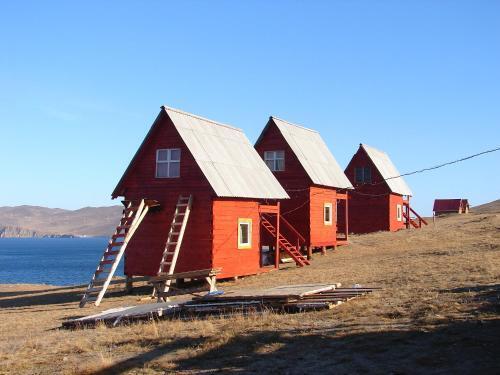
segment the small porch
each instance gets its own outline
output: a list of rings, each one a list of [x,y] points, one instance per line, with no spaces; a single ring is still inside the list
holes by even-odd
[[[295,262],[297,266],[302,267],[310,264],[306,256],[302,255],[302,250],[305,248],[306,240],[280,213],[280,202],[275,205],[265,204],[260,205],[259,208],[261,231],[261,267],[272,267],[275,269],[280,269],[280,264],[284,263]]]

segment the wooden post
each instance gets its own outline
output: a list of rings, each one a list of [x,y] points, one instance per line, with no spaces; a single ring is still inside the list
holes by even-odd
[[[348,239],[348,231],[349,227],[348,225],[349,221],[348,216],[348,199],[349,199],[348,195],[348,191],[346,191],[345,208],[345,236],[346,242]]]
[[[307,252],[307,259],[310,260],[312,259],[312,246],[306,246]]]
[[[279,269],[280,246],[279,242],[280,232],[280,202],[277,203],[278,208],[276,218],[276,240],[275,259],[275,269]]]
[[[324,255],[326,255],[327,250],[326,252],[326,246],[322,246],[321,250],[321,254]]]
[[[132,293],[133,287],[133,276],[126,275],[126,281],[125,290],[126,294],[128,294]]]

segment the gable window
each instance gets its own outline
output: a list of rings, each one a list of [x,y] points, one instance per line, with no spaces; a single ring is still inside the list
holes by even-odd
[[[370,183],[372,182],[371,173],[371,168],[369,167],[356,167],[355,170],[355,183]]]
[[[252,219],[238,218],[238,249],[250,249],[252,246]]]
[[[333,206],[332,203],[325,203],[324,206],[324,224],[327,225],[332,225],[333,220],[332,219],[332,210]]]
[[[285,169],[285,164],[284,151],[265,151],[264,154],[264,158],[265,162],[269,168],[273,171],[284,171]]]
[[[156,178],[176,178],[180,177],[180,168],[181,150],[176,148],[170,149],[158,149],[156,153]]]
[[[402,206],[398,204],[397,207],[397,213],[396,211],[397,217],[397,221],[402,221]]]

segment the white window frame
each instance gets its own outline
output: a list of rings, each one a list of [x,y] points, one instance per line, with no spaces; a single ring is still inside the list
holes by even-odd
[[[332,225],[333,223],[333,204],[329,202],[325,203],[324,204],[323,217],[324,225]],[[326,217],[327,207],[329,210],[329,219],[328,221]]]
[[[252,219],[246,218],[239,218],[238,221],[238,249],[251,249],[252,247]],[[248,229],[248,241],[246,242],[242,242],[243,238],[242,229],[245,225]]]
[[[165,149],[157,149],[156,152],[156,159],[155,178],[179,178],[180,176],[181,151],[181,149],[179,148],[169,148]],[[158,173],[158,165],[160,164],[167,164],[167,176],[159,176]],[[179,163],[179,174],[177,175],[171,175],[170,168],[170,167],[172,163]],[[165,160],[159,160],[159,153],[164,151],[168,152],[167,153],[167,159]],[[172,155],[171,157],[173,151],[178,151],[179,155],[178,161],[177,159],[172,159]]]
[[[280,172],[285,170],[285,154],[284,150],[276,150],[272,151],[265,151],[264,154],[264,160],[266,164],[273,172]],[[282,169],[278,169],[278,161],[282,161]],[[272,162],[272,167],[268,166],[268,162]],[[278,156],[278,154],[280,154],[283,156]]]
[[[396,215],[397,221],[401,222],[402,220],[402,205],[398,204],[397,203],[396,210]]]

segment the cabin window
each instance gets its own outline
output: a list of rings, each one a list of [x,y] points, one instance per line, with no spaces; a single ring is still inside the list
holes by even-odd
[[[284,171],[285,169],[285,163],[284,151],[265,151],[264,155],[264,159],[266,164],[271,170],[272,171]]]
[[[364,184],[365,183],[371,183],[372,179],[371,178],[371,168],[369,167],[356,167],[355,170],[355,182],[358,183]]]
[[[181,149],[158,149],[156,153],[156,178],[176,178],[180,176],[180,169]]]
[[[402,221],[402,206],[398,204],[397,207],[397,213],[396,211],[397,217],[397,221]]]
[[[333,206],[332,203],[325,203],[324,206],[324,224],[327,225],[332,225],[332,210]]]
[[[238,220],[238,249],[250,249],[252,246],[252,219],[245,219],[241,218],[239,219]]]

